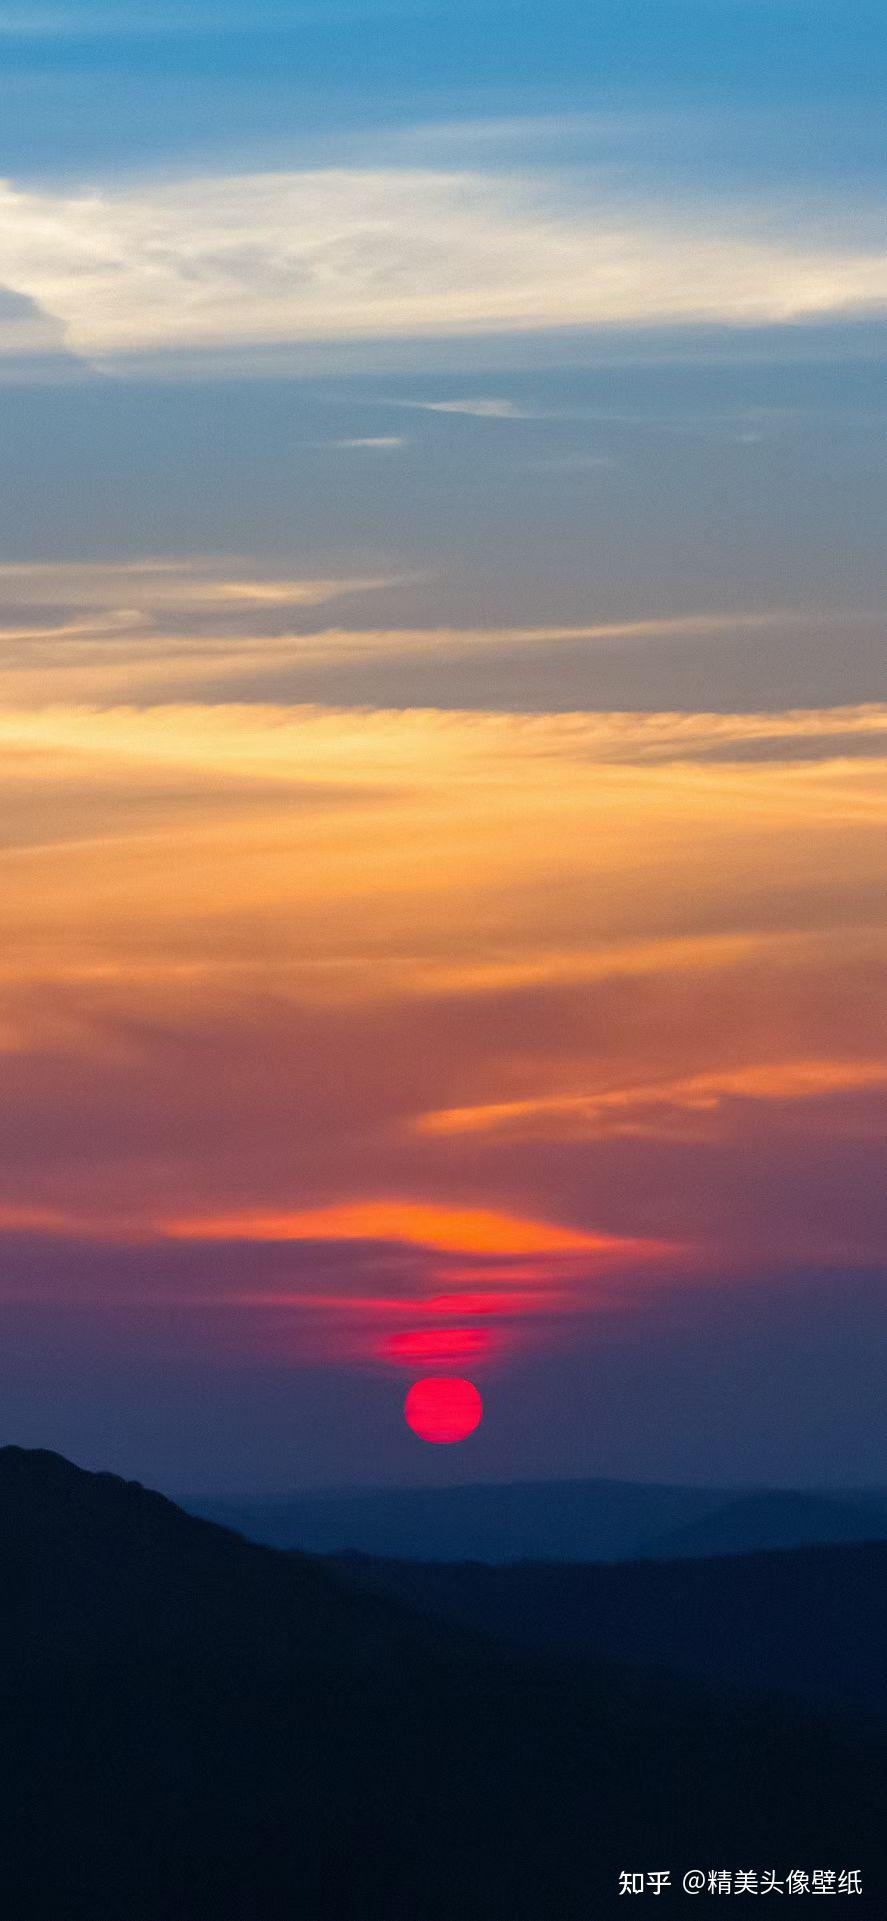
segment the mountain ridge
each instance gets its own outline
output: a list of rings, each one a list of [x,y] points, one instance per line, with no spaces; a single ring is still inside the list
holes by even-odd
[[[689,1675],[712,1684],[754,1691],[782,1689],[814,1701],[887,1717],[887,1649],[882,1628],[887,1581],[887,1542],[873,1541],[774,1549],[752,1553],[614,1563],[527,1563],[500,1567],[472,1564],[386,1562],[365,1557],[341,1557],[362,1587],[401,1598],[451,1624],[495,1634],[516,1649],[577,1660],[620,1660]]]
[[[769,1490],[747,1495],[657,1536],[643,1548],[643,1558],[694,1558],[843,1543],[858,1543],[887,1539],[887,1497],[872,1496],[869,1500],[807,1492]]]

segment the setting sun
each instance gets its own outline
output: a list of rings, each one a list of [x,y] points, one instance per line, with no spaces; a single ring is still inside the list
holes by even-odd
[[[483,1416],[483,1403],[480,1394],[471,1382],[459,1377],[429,1377],[414,1383],[407,1395],[404,1408],[406,1423],[420,1439],[436,1444],[452,1444],[467,1438],[479,1425]]]

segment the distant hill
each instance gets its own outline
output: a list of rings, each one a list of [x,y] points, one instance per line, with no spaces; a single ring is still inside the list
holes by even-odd
[[[443,1622],[495,1633],[519,1649],[563,1657],[654,1664],[743,1690],[784,1688],[821,1702],[831,1701],[887,1716],[887,1637],[882,1630],[887,1593],[887,1542],[801,1548],[718,1558],[582,1566],[530,1564],[503,1567],[352,1560],[349,1565],[365,1591],[382,1592],[439,1615]]]
[[[526,1482],[445,1488],[383,1489],[356,1493],[306,1494],[278,1502],[231,1503],[210,1501],[192,1504],[192,1510],[269,1545],[329,1555],[348,1550],[404,1558],[459,1561],[473,1558],[494,1563],[531,1558],[565,1560],[617,1560],[637,1553],[644,1542],[662,1531],[704,1518],[729,1500],[729,1491],[602,1481]]]
[[[887,1539],[887,1496],[869,1495],[846,1498],[809,1493],[774,1491],[752,1494],[662,1532],[641,1550],[644,1554],[664,1559],[745,1553],[766,1549]]]
[[[887,1538],[887,1491],[823,1493],[688,1487],[599,1480],[382,1490],[346,1494],[301,1494],[279,1502],[196,1502],[191,1510],[268,1545],[326,1555],[349,1551],[395,1558],[441,1561],[478,1560],[494,1564],[520,1560],[607,1561],[707,1551],[705,1527],[713,1525],[711,1552],[741,1551],[821,1540]]]
[[[615,1909],[618,1870],[628,1864],[727,1862],[829,1861],[860,1867],[873,1890],[883,1886],[882,1813],[887,1773],[887,1736],[834,1715],[595,1661],[521,1655],[355,1585],[342,1571],[252,1545],[132,1483],[84,1473],[53,1455],[0,1450],[0,1851],[4,1910],[14,1921],[383,1921],[581,1921]],[[514,1629],[519,1596],[500,1592],[492,1613]],[[554,1590],[535,1617],[541,1635],[546,1607],[562,1604]]]

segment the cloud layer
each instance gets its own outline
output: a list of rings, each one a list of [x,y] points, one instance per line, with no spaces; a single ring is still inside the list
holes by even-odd
[[[789,214],[780,229],[766,209],[668,208],[558,190],[556,180],[425,169],[333,169],[235,175],[61,193],[4,183],[0,189],[0,281],[63,327],[67,347],[85,359],[318,342],[707,322],[761,324],[873,313],[887,306],[887,256],[878,244],[843,235],[833,219],[803,241]]]
[[[746,1279],[806,1260],[864,1268],[883,1241],[883,1091],[887,1075],[882,868],[887,796],[884,707],[754,715],[640,714],[505,715],[244,705],[71,702],[64,670],[27,698],[14,673],[0,720],[3,810],[0,1123],[4,1137],[0,1232],[7,1240],[138,1249],[144,1308],[214,1309],[229,1319],[261,1309],[303,1359],[411,1366],[421,1337],[484,1328],[485,1365],[529,1342],[569,1343],[583,1325],[725,1272]],[[193,1298],[181,1280],[181,1249],[221,1250],[220,1283]]]

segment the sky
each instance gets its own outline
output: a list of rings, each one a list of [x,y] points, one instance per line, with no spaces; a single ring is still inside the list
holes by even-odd
[[[884,1482],[887,693],[884,644],[887,289],[882,104],[887,58],[883,9],[864,0],[557,0],[310,0],[298,5],[93,5],[0,7],[0,927],[0,1399],[5,1437],[193,1494],[576,1475],[837,1486]],[[403,1396],[425,1374],[467,1376],[483,1393],[486,1419],[463,1446],[427,1446],[402,1421]]]

